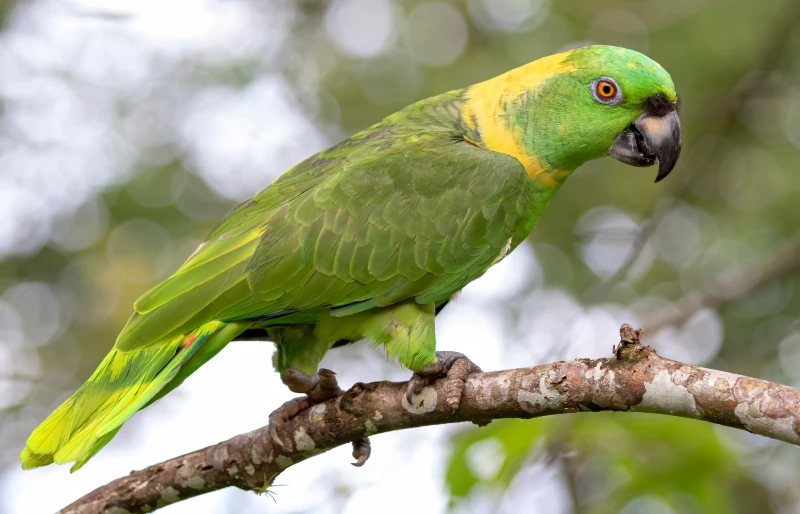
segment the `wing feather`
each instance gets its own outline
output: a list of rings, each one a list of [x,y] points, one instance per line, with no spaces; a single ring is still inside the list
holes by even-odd
[[[382,305],[414,296],[421,301],[448,296],[482,274],[494,261],[525,218],[530,186],[521,164],[512,158],[450,141],[445,145],[408,144],[408,152],[392,152],[362,159],[348,159],[337,176],[320,185],[318,190],[288,205],[286,217],[275,226],[266,223],[264,236],[248,266],[250,284],[256,294],[280,289],[286,292],[277,301],[282,309],[336,308],[337,315],[351,314],[364,309],[364,305]],[[283,274],[264,267],[266,262],[289,259],[299,251],[307,268],[337,281],[354,282],[360,285],[343,297],[333,285],[322,289],[292,282]],[[280,244],[268,243],[268,234],[282,229],[295,235],[284,238]]]
[[[267,316],[282,312],[328,309],[341,316],[411,298],[423,303],[446,298],[487,270],[525,219],[532,186],[518,160],[453,140],[452,133],[379,126],[304,161],[253,198],[240,206],[216,229],[176,274],[143,295],[135,304],[136,312],[120,335],[115,348],[126,353],[191,330],[213,320],[228,321]]]

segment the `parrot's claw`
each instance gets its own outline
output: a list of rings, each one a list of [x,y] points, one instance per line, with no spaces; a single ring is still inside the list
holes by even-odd
[[[436,353],[436,363],[415,373],[409,381],[405,394],[407,402],[411,405],[413,396],[421,393],[423,388],[432,384],[438,378],[445,377],[446,402],[452,410],[458,409],[465,386],[468,375],[472,373],[478,373],[482,370],[463,354],[458,352],[442,351]]]
[[[269,433],[272,440],[278,447],[288,452],[294,451],[291,437],[284,437],[283,433],[286,422],[302,411],[312,406],[340,396],[343,392],[339,386],[334,372],[327,369],[320,369],[316,376],[312,377],[291,368],[282,373],[282,381],[293,391],[307,394],[286,402],[270,415]],[[353,465],[358,467],[363,466],[369,458],[371,453],[371,446],[368,437],[353,442],[353,457],[357,460]]]
[[[287,451],[293,451],[291,438],[282,438],[282,434],[286,422],[300,412],[310,407],[315,403],[307,396],[292,399],[286,402],[280,407],[271,413],[269,417],[269,431],[270,437],[275,444],[280,448]]]
[[[356,467],[362,467],[367,461],[371,454],[371,444],[368,438],[362,438],[352,443],[353,449],[352,455],[357,461],[351,464]]]
[[[291,438],[285,438],[281,436],[286,422],[302,411],[314,405],[339,396],[343,393],[338,385],[334,371],[326,369],[320,369],[316,376],[310,376],[291,368],[281,374],[282,381],[294,392],[303,393],[307,396],[296,398],[285,403],[270,415],[269,434],[274,443],[286,451],[293,451]]]

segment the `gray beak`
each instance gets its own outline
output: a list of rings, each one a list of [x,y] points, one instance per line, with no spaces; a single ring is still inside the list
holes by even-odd
[[[659,182],[672,171],[680,155],[682,143],[681,127],[677,112],[673,110],[660,116],[649,114],[643,114],[617,137],[613,145],[607,153],[611,157],[629,165],[641,167],[651,166],[658,160],[659,168],[655,182]]]

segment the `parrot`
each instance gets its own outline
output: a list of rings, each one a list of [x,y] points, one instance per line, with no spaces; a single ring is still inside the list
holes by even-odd
[[[270,417],[277,428],[270,432],[277,444],[289,444],[280,433],[281,423],[306,407],[341,395],[334,372],[318,367],[328,350],[359,341],[382,347],[386,355],[414,373],[406,394],[407,400],[433,379],[464,380],[464,374],[451,373],[459,362],[468,362],[467,371],[480,369],[459,352],[436,351],[435,316],[459,291],[505,257],[527,238],[550,201],[573,171],[587,161],[607,156],[637,168],[658,164],[656,182],[669,175],[679,158],[682,142],[677,93],[669,73],[656,62],[635,50],[593,44],[544,57],[485,81],[421,100],[295,165],[260,192],[234,209],[173,275],[140,296],[108,355],[84,384],[33,431],[19,457],[24,469],[71,462],[74,473],[106,445],[132,415],[166,395],[234,340],[261,338],[276,345],[272,364],[289,390],[305,396],[286,403]],[[458,408],[458,396],[449,406]]]

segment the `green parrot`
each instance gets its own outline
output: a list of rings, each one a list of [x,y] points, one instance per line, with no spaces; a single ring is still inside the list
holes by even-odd
[[[387,355],[415,373],[408,396],[430,377],[445,376],[464,355],[436,351],[434,319],[452,296],[507,255],[529,235],[544,209],[571,172],[587,161],[607,155],[634,166],[658,165],[657,182],[672,170],[681,152],[681,130],[677,112],[677,94],[669,74],[658,63],[632,50],[608,46],[587,46],[544,58],[475,85],[419,101],[347,139],[300,162],[229,215],[172,276],[142,295],[113,347],[90,378],[33,432],[20,456],[23,469],[72,462],[74,472],[106,445],[133,414],[164,396],[235,339],[259,336],[276,344],[273,365],[290,390],[308,395],[303,402],[285,405],[273,416],[276,426],[305,406],[341,394],[332,372],[317,369],[322,358],[331,348],[361,340],[383,347]],[[272,435],[281,444],[280,432]]]

